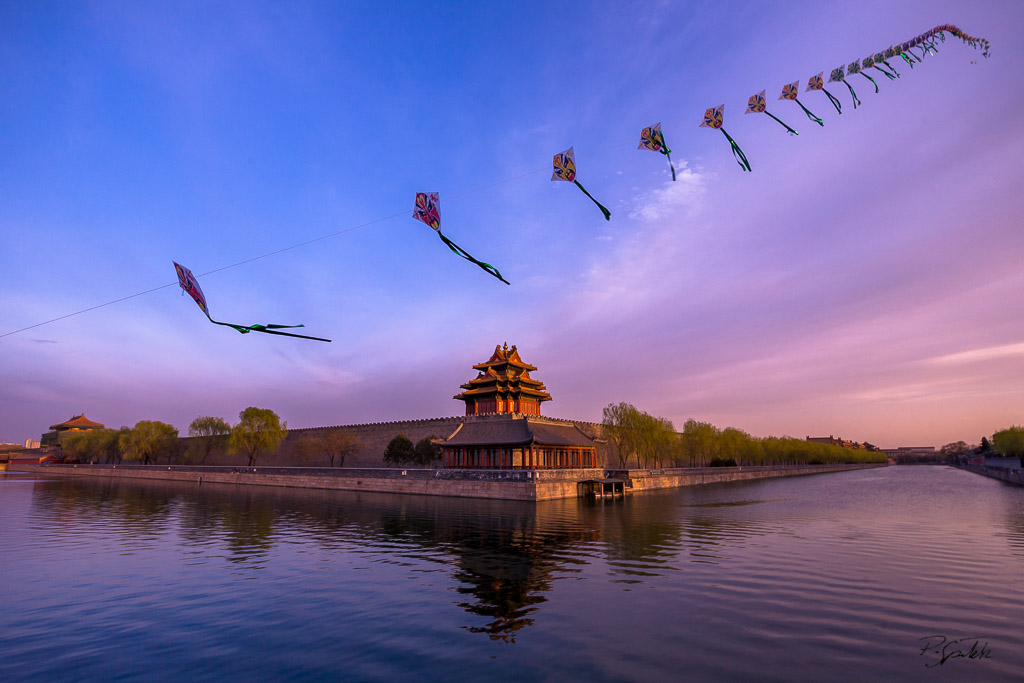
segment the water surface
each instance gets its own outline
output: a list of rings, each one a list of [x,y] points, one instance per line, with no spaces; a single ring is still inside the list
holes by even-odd
[[[897,467],[654,492],[612,501],[567,500],[538,503],[188,484],[71,480],[14,474],[0,475],[0,680],[144,678],[346,680],[440,679],[741,680],[1012,680],[1024,676],[1024,490],[946,467]],[[990,656],[946,660],[920,651],[927,636],[980,639]]]

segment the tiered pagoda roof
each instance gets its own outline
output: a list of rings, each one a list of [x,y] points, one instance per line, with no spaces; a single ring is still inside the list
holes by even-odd
[[[465,390],[452,398],[466,402],[467,414],[523,412],[539,415],[539,403],[552,400],[543,383],[530,377],[530,372],[538,369],[522,360],[515,345],[510,348],[506,345],[496,346],[492,355],[487,361],[472,366],[479,372],[478,376],[460,387]]]
[[[72,430],[81,430],[100,429],[105,428],[103,424],[92,421],[85,417],[84,413],[79,415],[75,415],[65,422],[52,425],[48,429],[59,431]]]

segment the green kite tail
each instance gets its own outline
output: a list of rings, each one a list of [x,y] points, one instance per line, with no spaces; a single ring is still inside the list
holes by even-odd
[[[508,281],[504,279],[498,270],[493,266],[487,263],[477,260],[447,238],[438,230],[437,233],[439,237],[449,248],[455,254],[475,264],[482,269],[506,284],[511,285]]]
[[[822,92],[827,96],[837,111],[837,113],[841,115],[842,113],[841,105],[838,99],[834,96],[826,89],[822,88]]]
[[[876,64],[872,67],[878,70],[891,80],[895,80],[896,78],[895,74],[890,73],[884,69],[883,69]]]
[[[297,325],[257,324],[246,326],[223,322],[214,320],[208,316],[209,320],[214,324],[231,327],[242,334],[246,334],[250,332],[259,332],[269,334],[320,341],[331,343],[331,340],[322,338],[278,331],[276,330],[304,327],[302,324]]]
[[[892,71],[896,78],[900,78],[901,77],[899,73],[895,70],[895,68],[890,65],[887,61],[883,59],[882,62],[886,67]]]
[[[879,92],[879,88],[877,82],[872,78],[866,74],[862,72],[858,72],[874,84],[876,94],[880,93]]]
[[[763,112],[773,119],[785,128],[790,134],[795,135],[800,135],[797,131],[793,129],[786,124],[775,116],[766,110]]]
[[[793,99],[803,110],[810,120],[818,124],[823,127],[824,124],[822,119],[819,118],[815,115],[802,104],[798,99]]]
[[[902,57],[912,69],[914,68],[914,64],[912,60],[907,55],[907,53],[903,52],[900,53],[901,59]]]
[[[676,181],[676,175],[674,167],[671,161],[670,154],[671,150],[663,145],[662,149],[659,151],[666,156],[670,166],[673,181]]]
[[[573,181],[576,186],[588,197],[597,205],[602,212],[606,220],[610,220],[610,211],[596,200],[579,182],[578,180],[574,179]]]
[[[842,81],[846,84],[851,94],[853,101],[854,109],[856,109],[861,103],[856,93],[852,87],[846,80]]]
[[[721,131],[727,139],[730,142],[733,154],[741,168],[745,171],[750,172],[751,170],[750,164],[745,155],[730,135],[722,127]]]

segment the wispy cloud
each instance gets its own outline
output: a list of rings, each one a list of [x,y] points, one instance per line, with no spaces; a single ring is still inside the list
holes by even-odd
[[[924,362],[933,364],[964,364],[1006,358],[1016,356],[1024,356],[1024,343],[1011,344],[985,347],[929,358]]]

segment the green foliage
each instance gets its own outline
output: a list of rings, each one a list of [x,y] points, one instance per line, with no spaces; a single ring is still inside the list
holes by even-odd
[[[1015,457],[1019,457],[1024,456],[1024,427],[1018,426],[1012,426],[993,434],[992,443],[995,450],[1006,456]]]
[[[945,444],[939,449],[939,454],[948,460],[953,459],[966,453],[971,447],[965,441],[958,441]]]
[[[678,466],[700,467],[856,463],[885,463],[887,457],[881,452],[846,448],[835,445],[814,443],[789,437],[775,437],[757,438],[739,429],[728,427],[721,430],[711,423],[688,419],[681,434],[676,433],[671,422],[662,418],[655,418],[627,403],[607,405],[603,412],[604,435],[617,450],[623,467],[634,457],[639,467],[660,466],[662,459],[668,457]]]
[[[408,437],[403,434],[399,434],[391,440],[386,448],[383,458],[385,463],[390,464],[399,464],[415,462],[415,448],[412,441]]]
[[[287,423],[281,421],[278,415],[272,410],[250,406],[239,413],[240,422],[232,427],[229,437],[229,452],[243,452],[248,456],[248,466],[254,466],[259,455],[264,452],[271,452],[276,450],[287,435]]]
[[[664,459],[671,459],[677,448],[678,436],[671,421],[664,418],[655,417],[638,409],[630,403],[622,402],[618,404],[610,404],[603,409],[603,425],[605,437],[616,447],[622,468],[626,468],[628,461],[631,457],[635,458],[638,467],[645,468],[650,464],[661,468]]]
[[[431,435],[420,440],[415,444],[414,453],[414,463],[424,466],[429,466],[441,458],[441,449],[431,441],[437,437]]]
[[[155,464],[160,456],[166,456],[169,461],[177,453],[178,437],[178,431],[172,426],[163,422],[143,420],[138,422],[132,429],[120,432],[118,443],[125,459],[141,461],[143,465],[148,465],[151,461]]]
[[[338,467],[343,467],[346,457],[356,452],[363,447],[363,443],[350,433],[342,430],[318,430],[313,434],[304,436],[296,443],[295,452],[299,457],[308,460],[326,457],[330,467],[334,467],[336,458]]]
[[[189,447],[188,458],[203,465],[216,445],[224,445],[231,430],[230,426],[223,418],[210,416],[199,416],[193,420],[189,427],[189,436],[194,437]]]

